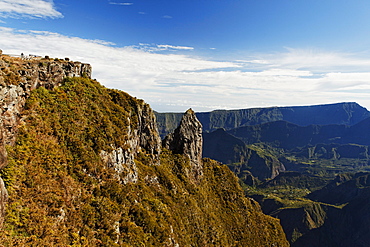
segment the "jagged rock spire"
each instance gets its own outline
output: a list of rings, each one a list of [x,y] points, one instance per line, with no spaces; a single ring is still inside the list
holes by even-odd
[[[195,179],[199,179],[203,175],[202,154],[202,147],[203,143],[202,132],[202,125],[196,116],[192,109],[188,109],[183,116],[179,126],[174,132],[166,136],[162,143],[163,147],[170,150],[176,154],[182,154],[190,158],[192,173]]]

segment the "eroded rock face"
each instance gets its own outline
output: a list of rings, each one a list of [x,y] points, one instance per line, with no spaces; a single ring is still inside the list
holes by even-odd
[[[156,120],[154,112],[148,104],[142,102],[142,104],[138,106],[137,113],[138,111],[138,125],[134,132],[134,137],[138,140],[139,148],[144,149],[147,154],[150,155],[153,160],[154,164],[159,164],[159,155],[161,151],[161,139],[159,135],[156,123]]]
[[[130,183],[136,183],[138,179],[138,171],[137,167],[134,162],[134,158],[131,152],[120,147],[115,149],[111,152],[107,152],[103,150],[101,151],[100,155],[104,163],[109,167],[114,169],[116,173],[115,178],[124,184]]]
[[[202,157],[202,147],[203,143],[202,132],[202,125],[197,118],[193,110],[189,108],[183,116],[179,126],[174,132],[166,136],[162,143],[163,147],[170,150],[176,154],[182,154],[186,156],[190,159],[192,172],[191,172],[195,179],[197,180],[201,178],[203,174]]]
[[[109,152],[102,150],[100,155],[104,163],[115,170],[117,175],[116,177],[122,184],[135,183],[138,181],[138,169],[134,161],[137,154],[142,151],[151,158],[153,165],[159,164],[159,155],[161,151],[161,140],[159,136],[156,124],[155,116],[153,111],[148,104],[142,102],[142,104],[138,104],[136,109],[137,113],[138,124],[132,124],[129,118],[128,139],[125,144],[125,147],[113,147],[113,151]]]

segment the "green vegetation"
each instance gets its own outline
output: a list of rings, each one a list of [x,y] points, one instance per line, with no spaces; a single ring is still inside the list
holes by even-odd
[[[135,160],[139,179],[137,183],[121,184],[116,178],[114,169],[108,167],[102,161],[99,155],[102,150],[111,151],[113,147],[125,148],[125,142],[128,138],[128,128],[133,129],[138,124],[137,107],[140,101],[120,91],[106,89],[94,81],[86,78],[68,78],[60,87],[50,90],[41,87],[33,91],[27,101],[16,142],[13,147],[8,147],[9,165],[0,172],[10,193],[4,230],[0,234],[0,242],[6,246],[176,246],[267,246],[288,246],[278,220],[263,214],[252,200],[245,198],[236,178],[227,167],[209,159],[204,159],[204,175],[199,184],[194,184],[188,176],[190,167],[189,160],[180,155],[175,155],[165,150],[161,153],[161,165],[152,165],[151,156],[142,151]]]

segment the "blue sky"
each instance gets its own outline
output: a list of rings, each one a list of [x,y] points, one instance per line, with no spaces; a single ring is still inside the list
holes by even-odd
[[[61,58],[68,57],[73,60],[89,63],[93,66],[93,77],[107,87],[120,89],[146,101],[157,111],[184,111],[190,107],[197,111],[208,111],[216,109],[230,109],[273,106],[308,105],[350,101],[356,101],[370,110],[370,1],[318,0],[174,0],[170,1],[140,0],[125,1],[101,0],[0,0],[0,48],[6,54],[35,54]]]

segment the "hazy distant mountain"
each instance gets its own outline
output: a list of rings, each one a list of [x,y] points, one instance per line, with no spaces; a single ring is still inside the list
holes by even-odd
[[[287,149],[291,149],[299,147],[304,147],[309,145],[337,143],[338,144],[347,144],[351,143],[363,145],[370,145],[370,132],[368,131],[370,128],[370,118],[368,118],[352,126],[344,125],[317,125],[301,126],[284,121],[279,121],[262,124],[261,125],[247,126],[229,130],[228,133],[239,138],[247,144],[258,143],[262,142],[267,143],[273,146]]]
[[[327,125],[331,124],[348,125],[353,125],[369,117],[370,113],[367,109],[354,102],[341,103],[309,106],[281,107],[257,108],[234,110],[217,110],[210,112],[196,113],[197,117],[202,124],[204,132],[210,132],[220,128],[228,130],[244,126],[254,125],[282,120],[301,126],[316,125]],[[181,119],[182,113],[156,113],[157,122],[160,135],[163,137],[177,127]]]

